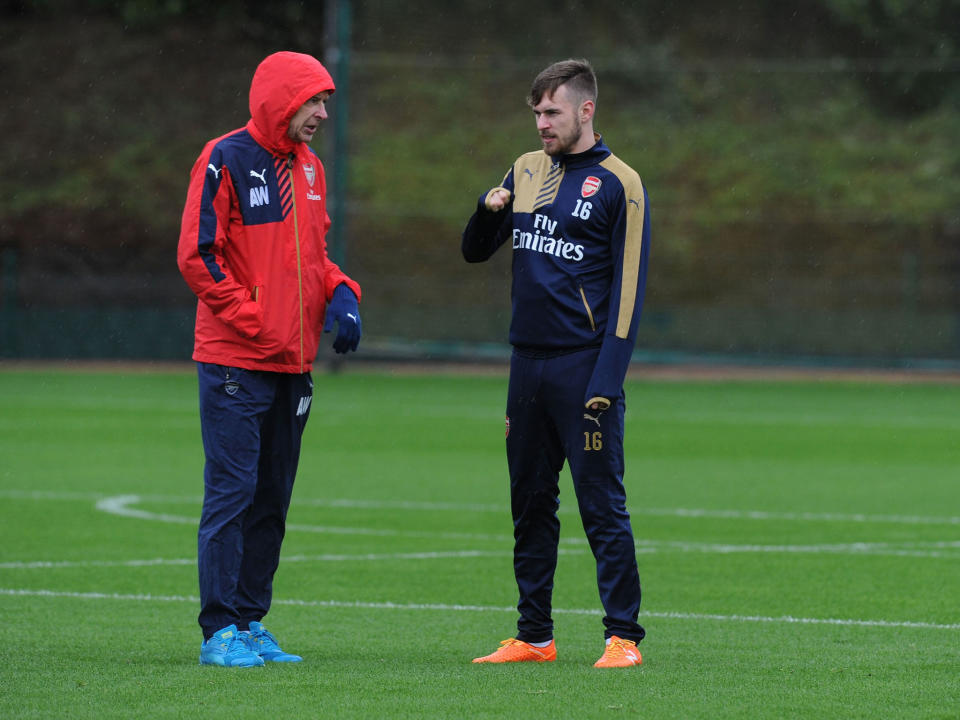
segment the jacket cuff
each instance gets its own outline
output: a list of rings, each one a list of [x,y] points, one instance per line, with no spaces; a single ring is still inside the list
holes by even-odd
[[[601,399],[607,399],[611,404],[621,395],[626,374],[633,352],[634,342],[629,339],[624,339],[611,335],[605,335],[600,352],[584,397],[584,406],[588,408],[593,402],[597,402]]]
[[[508,189],[502,186],[498,186],[491,189],[481,197],[479,205],[489,212],[501,212],[488,209],[486,203],[492,194],[498,191],[503,191],[509,194],[509,200],[504,205],[504,209],[513,201],[513,193]]]
[[[341,287],[344,287],[352,292],[359,304],[361,296],[361,292],[359,284],[344,275],[334,287],[326,299],[328,303],[332,300],[334,296]]]

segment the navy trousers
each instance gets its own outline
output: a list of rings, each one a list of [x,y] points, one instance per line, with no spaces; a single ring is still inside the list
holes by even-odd
[[[201,609],[198,619],[205,638],[233,623],[246,630],[250,621],[260,621],[271,606],[273,577],[277,568],[301,445],[301,439],[312,401],[312,381],[309,374],[287,374],[246,370],[198,362],[200,416],[205,460],[203,505],[198,534],[198,563]]]
[[[625,400],[622,391],[609,410],[599,413],[584,410],[584,395],[600,350],[587,349],[557,356],[541,357],[515,350],[512,356],[507,405],[508,432],[506,440],[514,531],[514,569],[519,591],[518,639],[528,642],[543,642],[553,638],[552,595],[559,543],[559,474],[566,459],[569,464],[583,526],[596,562],[599,593],[604,610],[605,635],[640,641],[646,633],[637,622],[641,593],[634,542],[623,484],[624,459],[623,450]]]

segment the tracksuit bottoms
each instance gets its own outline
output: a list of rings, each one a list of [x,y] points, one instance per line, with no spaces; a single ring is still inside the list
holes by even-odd
[[[198,618],[205,639],[232,623],[243,631],[251,621],[260,621],[270,609],[273,578],[277,567],[300,451],[302,434],[307,421],[312,400],[312,380],[310,374],[289,374],[248,370],[198,362],[200,420],[205,457],[203,505],[198,534],[198,562],[201,608]]]
[[[514,528],[514,569],[519,591],[518,639],[527,642],[544,642],[553,638],[552,594],[560,530],[558,477],[566,459],[569,464],[583,527],[596,562],[599,594],[605,613],[605,637],[615,636],[639,642],[646,633],[637,621],[642,596],[633,537],[623,483],[624,462],[623,451],[625,399],[623,391],[607,411],[598,413],[584,409],[585,393],[600,349],[590,348],[562,354],[541,353],[515,348],[512,355],[507,404],[507,449]]]

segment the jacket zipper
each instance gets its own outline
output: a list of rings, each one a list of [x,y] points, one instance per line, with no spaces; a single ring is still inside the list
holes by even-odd
[[[594,318],[583,288],[582,283],[578,283],[579,292],[589,320],[590,324],[591,330],[595,332],[596,328]]]
[[[301,256],[299,238],[299,229],[297,213],[296,195],[293,170],[294,164],[294,156],[292,152],[287,159],[287,164],[291,187],[291,195],[293,203],[294,229],[297,264],[298,288],[298,293],[299,301],[298,305],[299,313],[299,357],[300,373],[303,373],[303,344],[304,340],[303,335],[303,286],[302,277]]]

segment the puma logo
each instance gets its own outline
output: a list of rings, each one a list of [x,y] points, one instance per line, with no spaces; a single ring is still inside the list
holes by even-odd
[[[638,212],[641,210],[641,206],[638,200],[632,199],[627,200],[630,204],[634,204],[637,208]]]
[[[218,169],[211,163],[212,164],[208,164],[208,168],[213,171],[214,174],[217,179],[219,179],[220,172],[222,172],[222,167]]]
[[[597,424],[598,427],[602,427],[599,420],[600,415],[594,416],[588,413],[584,413],[583,417],[585,420],[589,420]]]
[[[259,173],[255,172],[257,171],[251,170],[249,172],[250,176],[253,177],[259,178],[265,186],[267,184],[265,179],[266,167]]]
[[[534,173],[528,168],[524,168],[524,173],[528,174],[531,179],[534,177]]]

